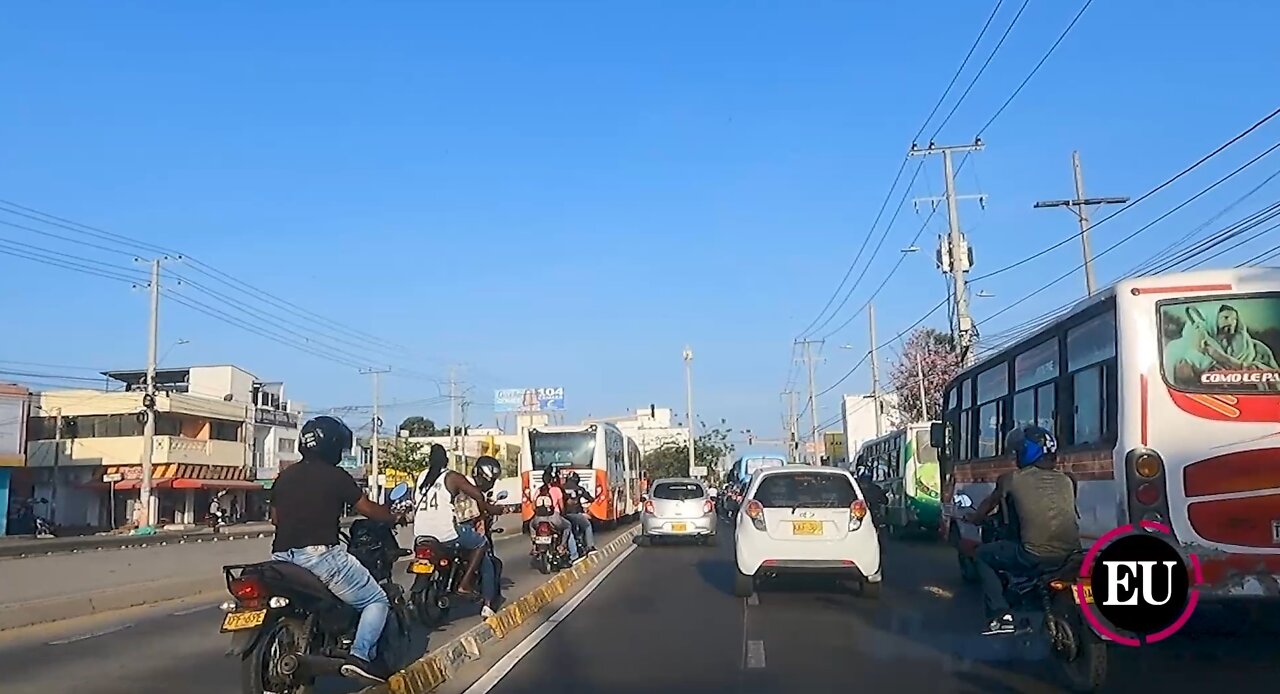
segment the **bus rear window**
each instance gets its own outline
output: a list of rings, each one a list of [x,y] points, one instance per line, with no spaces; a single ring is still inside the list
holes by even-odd
[[[1256,296],[1205,300],[1163,302],[1159,307],[1162,366],[1166,381],[1176,389],[1187,391],[1248,393],[1280,391],[1280,368],[1276,355],[1280,348],[1280,296]]]
[[[652,494],[653,498],[663,500],[675,500],[679,501],[703,498],[706,494],[700,484],[693,483],[661,483],[655,487]]]
[[[811,472],[797,472],[771,475],[762,480],[754,495],[755,500],[759,501],[765,508],[836,508],[849,506],[859,498],[848,478],[840,474]]]
[[[568,468],[589,469],[593,467],[596,444],[596,436],[594,432],[543,432],[531,431],[529,435],[533,470],[541,470],[551,466]]]

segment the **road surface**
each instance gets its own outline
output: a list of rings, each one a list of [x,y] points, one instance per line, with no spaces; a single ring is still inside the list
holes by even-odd
[[[238,663],[223,656],[230,638],[218,632],[221,614],[215,607],[227,596],[207,595],[188,600],[105,615],[0,632],[0,690],[7,694],[51,694],[74,691],[78,694],[136,694],[140,692],[180,692],[184,694],[234,694],[237,690]],[[547,579],[529,566],[527,537],[519,536],[498,540],[497,551],[504,561],[507,583],[503,593],[510,599],[523,595]],[[439,645],[478,622],[476,607],[455,608],[455,621],[445,629],[429,634],[420,628],[415,630],[413,653],[420,654],[433,644]],[[331,679],[318,689],[320,694],[357,691],[358,687],[340,679]],[[602,546],[623,530],[598,533],[597,544]],[[409,577],[400,570],[397,579],[407,586]]]
[[[942,546],[895,541],[885,545],[886,584],[880,604],[822,583],[795,582],[764,589],[749,601],[732,596],[732,530],[724,525],[721,547],[667,546],[634,549],[574,611],[531,650],[490,690],[495,694],[611,692],[617,694],[741,693],[746,694],[853,691],[1006,692],[1059,692],[1048,665],[1040,660],[1043,647],[1016,637],[982,637],[981,598],[976,588],[959,583],[952,552]],[[1109,691],[1213,691],[1236,686],[1240,692],[1271,691],[1280,677],[1280,662],[1274,655],[1275,630],[1245,633],[1222,612],[1205,608],[1200,618],[1170,643],[1139,650],[1115,648]],[[483,674],[476,665],[462,673],[468,683]]]

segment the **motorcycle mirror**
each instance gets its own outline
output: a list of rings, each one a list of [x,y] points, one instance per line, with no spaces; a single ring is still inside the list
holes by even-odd
[[[503,528],[494,528],[491,530],[492,534],[501,534],[505,531],[504,530]]]
[[[392,503],[399,502],[407,496],[409,492],[409,485],[405,482],[401,482],[394,487],[390,492],[388,497]]]
[[[965,494],[961,493],[954,496],[954,505],[958,508],[973,508],[973,503],[970,497]]]
[[[502,491],[497,494],[496,499],[497,501],[501,501],[509,497],[509,491]]]

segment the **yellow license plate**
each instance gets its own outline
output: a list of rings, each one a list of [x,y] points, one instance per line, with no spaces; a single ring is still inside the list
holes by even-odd
[[[822,526],[821,522],[815,521],[792,521],[793,531],[793,535],[808,535],[810,536],[823,534]]]
[[[263,624],[267,613],[266,609],[255,610],[229,613],[225,615],[221,630],[224,631],[234,631],[248,629],[257,627]]]
[[[1080,604],[1080,595],[1078,588],[1083,587],[1084,602],[1088,604],[1094,604],[1094,599],[1091,585],[1086,585],[1082,586],[1074,585],[1070,588],[1073,598],[1077,604]]]
[[[672,523],[671,528],[673,532],[685,532],[687,529],[687,523]]]
[[[417,574],[432,574],[435,569],[434,565],[430,563],[415,563],[410,565],[410,573]]]

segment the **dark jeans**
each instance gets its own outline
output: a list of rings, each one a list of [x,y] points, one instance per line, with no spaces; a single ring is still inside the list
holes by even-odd
[[[1010,541],[999,541],[981,545],[976,551],[977,567],[983,593],[984,603],[988,616],[993,618],[1010,612],[1011,608],[1004,595],[1004,587],[998,572],[1006,573],[1011,576],[1025,576],[1034,575],[1046,567],[1056,565],[1061,562],[1061,558],[1042,558],[1027,551],[1021,543]]]

